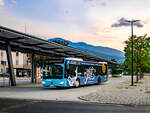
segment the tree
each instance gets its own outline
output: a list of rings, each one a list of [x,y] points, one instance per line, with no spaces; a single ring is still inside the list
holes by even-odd
[[[150,37],[146,37],[148,36],[146,35],[142,36],[133,36],[133,50],[134,48],[133,57],[134,55],[133,59],[134,63],[133,62],[134,67],[133,69],[134,73],[136,73],[137,77],[136,77],[137,79],[137,83],[139,79],[140,76],[140,79],[143,78],[144,74],[142,73],[146,72],[150,72]],[[126,41],[125,42],[126,46],[124,50],[125,52],[125,56],[124,69],[129,72],[130,75],[131,73],[131,37]]]

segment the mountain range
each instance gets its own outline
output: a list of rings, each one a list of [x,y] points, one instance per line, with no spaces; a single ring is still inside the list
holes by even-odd
[[[89,54],[103,58],[108,60],[115,59],[118,63],[122,64],[124,62],[125,58],[125,57],[123,52],[116,49],[110,48],[108,47],[96,46],[89,44],[88,44],[84,42],[72,42],[68,40],[63,40],[65,39],[57,37],[55,38],[48,39],[48,41],[55,41],[53,40],[57,41],[55,40],[60,41],[66,41],[70,43],[68,43],[68,47],[69,47],[85,52]]]

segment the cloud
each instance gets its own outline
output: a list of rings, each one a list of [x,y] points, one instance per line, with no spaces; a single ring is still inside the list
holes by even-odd
[[[93,7],[102,6],[106,6],[107,4],[107,3],[101,0],[83,0],[83,2],[87,3],[91,3],[89,4]]]
[[[15,1],[17,0],[15,0],[10,1],[14,4],[18,3]]]
[[[144,24],[148,24],[150,22],[150,18],[146,18],[148,19],[144,19],[143,22]]]
[[[4,0],[0,0],[0,6],[4,6]]]
[[[128,26],[132,25],[128,22],[125,21],[128,19],[122,18],[118,20],[119,21],[111,25],[111,27],[117,27]],[[137,22],[136,23],[135,21],[134,26],[139,27],[143,27],[144,25],[139,21]]]
[[[17,3],[17,1],[15,0],[10,0],[6,5],[5,0],[0,0],[0,6],[11,6]]]

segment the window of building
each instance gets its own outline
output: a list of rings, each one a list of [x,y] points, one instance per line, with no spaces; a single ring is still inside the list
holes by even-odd
[[[4,52],[1,52],[1,57],[5,56],[4,55]]]
[[[3,73],[3,69],[1,67],[1,73]]]
[[[16,65],[19,65],[19,61],[17,59],[16,61]]]
[[[19,52],[16,52],[16,56],[19,56]]]

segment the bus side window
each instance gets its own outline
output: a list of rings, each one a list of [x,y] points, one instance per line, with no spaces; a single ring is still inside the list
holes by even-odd
[[[94,67],[95,71],[96,70],[94,74],[96,75],[100,75],[101,73],[101,67],[99,66]]]
[[[82,69],[81,65],[78,65],[78,76],[82,76]]]
[[[97,71],[98,71],[96,66],[93,67],[93,72],[95,76],[99,74],[98,73]]]
[[[84,65],[84,70],[83,68],[84,72],[84,76],[87,76],[88,71],[90,68],[90,66],[88,65]]]
[[[98,67],[100,68],[100,75],[103,75],[102,68],[102,66]]]
[[[65,77],[67,77],[72,76],[70,77],[76,76],[75,69],[76,71],[76,65],[69,64],[69,66],[66,70]]]
[[[86,72],[86,66],[84,65],[82,65],[82,72],[84,77],[84,73]]]
[[[80,76],[84,76],[84,75],[85,70],[86,72],[85,67],[84,65],[79,65],[78,68],[78,73]]]

